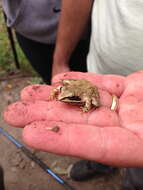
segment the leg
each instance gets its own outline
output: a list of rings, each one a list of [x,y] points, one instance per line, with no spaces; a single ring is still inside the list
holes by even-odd
[[[16,32],[16,36],[20,46],[22,49],[24,53],[30,62],[30,63],[37,73],[41,76],[44,81],[45,82],[49,84],[51,83],[51,77],[52,65],[53,59],[54,45],[50,45],[41,43],[28,39],[21,35],[17,33]]]
[[[76,71],[87,72],[87,64],[86,60],[89,49],[89,40],[81,40],[75,49],[71,57],[69,64],[70,68],[72,71]]]
[[[28,59],[30,63],[37,73],[41,76],[44,81],[45,82],[49,84],[51,83],[51,76],[52,68],[53,56],[55,45],[50,45],[37,42],[29,39],[25,37],[18,33],[16,33],[16,36],[19,44],[24,53]],[[79,43],[71,56],[69,63],[70,68],[72,71],[76,71],[87,72],[86,59],[89,48],[89,40],[83,40],[79,42]]]

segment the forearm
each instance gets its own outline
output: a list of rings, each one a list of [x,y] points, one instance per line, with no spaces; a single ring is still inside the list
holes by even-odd
[[[71,0],[62,0],[62,8],[59,26],[57,37],[56,47],[55,49],[54,60],[60,59],[62,63],[67,63],[73,50],[80,39],[82,35],[89,20],[91,10],[92,6],[93,0],[75,0],[77,1]]]

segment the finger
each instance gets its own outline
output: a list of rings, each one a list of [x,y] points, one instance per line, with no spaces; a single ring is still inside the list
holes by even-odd
[[[21,92],[21,99],[25,101],[34,100],[49,100],[50,95],[51,91],[54,88],[51,86],[47,85],[33,84],[35,85],[30,85],[24,88]]]
[[[143,140],[143,121],[135,121],[134,123],[126,124],[126,126],[124,126],[135,134],[140,138]]]
[[[143,87],[143,72],[137,72],[135,73],[134,73],[128,76],[125,81],[125,90],[123,94],[123,98],[129,96],[136,96],[134,97],[138,98],[138,100],[143,100],[143,89],[142,91]]]
[[[98,87],[99,88],[100,88],[118,96],[120,96],[122,93],[124,89],[124,83],[125,77],[118,75],[103,75],[91,73],[73,72],[70,72],[66,73],[62,73],[58,75],[55,76],[52,81],[53,83],[58,82],[61,80],[68,79],[84,79],[88,80]]]
[[[40,100],[48,101],[50,98],[50,97],[52,90],[54,87],[47,85],[39,85],[35,84],[37,85],[30,85],[24,88],[21,92],[21,98],[23,101]],[[102,106],[106,106],[110,108],[112,104],[112,96],[106,91],[99,89],[100,101],[100,105]]]
[[[119,97],[120,97],[124,90],[124,85],[125,77],[118,75],[103,75],[102,86],[103,86],[102,88],[108,91],[112,94],[114,94],[118,96]]]
[[[60,122],[50,122],[44,121],[46,122],[36,122],[26,126],[23,132],[23,138],[26,144],[29,146],[43,151],[55,153],[57,154],[68,155],[79,157],[89,160],[95,160],[95,161],[111,165],[124,166],[129,167],[133,167],[143,166],[143,162],[142,158],[143,154],[142,149],[143,142],[133,133],[125,129],[118,127],[101,128],[90,125],[67,124]],[[55,132],[48,129],[54,126],[58,126],[59,130]]]
[[[79,109],[79,107],[63,103],[56,101],[47,102],[45,101],[36,101],[30,102],[17,102],[9,106],[6,110],[4,114],[4,118],[7,122],[8,124],[19,127],[22,127],[34,121],[39,120],[50,120],[61,121],[71,123],[91,124],[95,124],[101,126],[109,126],[118,125],[119,123],[118,117],[116,112],[115,111],[111,111],[109,108],[105,107],[101,107],[86,113],[82,112],[80,107]]]
[[[143,108],[142,110],[143,105],[143,101],[141,101],[137,98],[134,96],[130,96],[122,98],[121,97],[120,102],[119,115],[121,119],[120,120],[122,125],[125,126],[128,124],[135,123],[133,122],[139,121],[143,121]]]
[[[88,79],[88,76],[91,75],[93,77],[95,77],[95,74],[91,73],[93,74],[89,73],[91,74],[87,73],[89,74],[82,72],[67,72],[65,73],[61,73],[57,75],[52,78],[52,83],[55,83],[65,79],[78,79],[76,80],[83,79]],[[97,86],[101,83],[102,79],[102,75],[100,74],[96,74],[96,81],[95,85],[97,85]]]

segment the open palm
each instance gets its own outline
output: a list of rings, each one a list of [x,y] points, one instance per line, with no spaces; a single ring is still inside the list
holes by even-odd
[[[88,73],[70,72],[68,73],[60,74],[54,77],[53,83],[58,82],[62,79],[86,79],[90,81],[99,88],[101,104],[102,106],[87,113],[83,113],[79,107],[70,105],[56,101],[49,101],[49,97],[52,86],[44,85],[32,85],[24,88],[21,94],[21,101],[14,103],[7,108],[4,114],[4,119],[11,125],[18,127],[24,127],[23,134],[23,138],[26,144],[34,148],[53,153],[80,157],[85,159],[94,160],[102,163],[119,166],[132,167],[143,167],[143,72],[134,73],[125,78],[117,75],[99,75]],[[119,100],[117,112],[110,109],[112,102],[112,94],[118,96]],[[54,127],[58,127],[58,131],[48,130]]]

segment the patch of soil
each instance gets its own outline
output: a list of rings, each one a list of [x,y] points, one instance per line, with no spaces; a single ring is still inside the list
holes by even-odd
[[[0,164],[4,168],[5,176],[5,182],[6,190],[64,190],[65,188],[61,185],[56,182],[52,177],[47,174],[33,162],[30,160],[18,149],[10,142],[6,138],[0,134]],[[14,128],[8,125],[3,121],[2,116],[5,107],[12,102],[19,100],[19,95],[21,89],[29,84],[30,78],[21,78],[23,77],[2,81],[0,83],[0,112],[1,116],[0,119],[0,127],[2,127],[6,130],[17,139],[22,143],[21,133],[23,129]],[[70,179],[65,175],[59,174],[62,178],[75,187],[75,190],[120,190],[121,185],[122,181],[122,177],[123,173],[121,169],[117,169],[117,171],[107,176],[101,177],[95,177],[91,180],[83,182],[75,182]],[[60,168],[61,171],[63,171],[68,168],[68,167],[79,159],[65,156],[60,156],[53,154],[37,151],[30,149],[33,153],[46,163],[49,167],[53,168]]]

